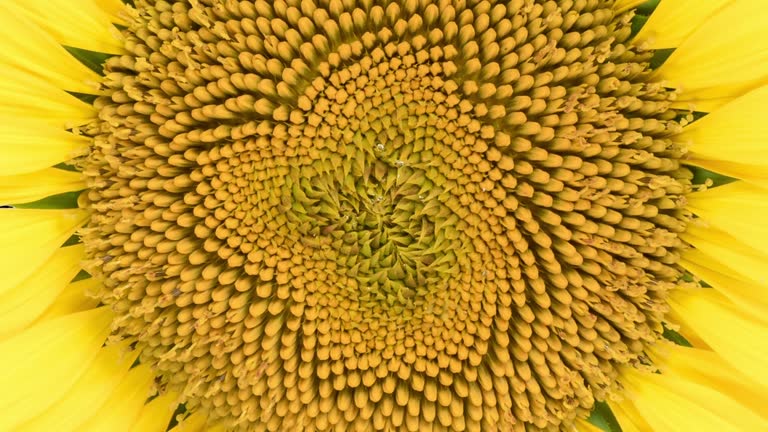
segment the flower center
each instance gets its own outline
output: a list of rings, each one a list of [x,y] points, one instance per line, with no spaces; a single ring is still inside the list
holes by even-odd
[[[245,430],[418,430],[433,424],[452,430],[555,430],[565,427],[617,388],[618,367],[637,361],[646,346],[660,337],[668,290],[681,275],[677,259],[686,218],[681,206],[692,176],[678,163],[683,153],[666,138],[679,127],[668,90],[648,80],[650,53],[624,43],[630,37],[629,16],[614,16],[611,0],[558,1],[369,0],[137,1],[135,19],[124,32],[127,54],[108,60],[92,147],[84,169],[90,187],[81,204],[92,213],[83,237],[89,256],[89,271],[104,281],[97,297],[116,311],[115,337],[136,340],[143,361],[157,368],[165,385],[182,391],[189,410],[202,409],[231,426]]]

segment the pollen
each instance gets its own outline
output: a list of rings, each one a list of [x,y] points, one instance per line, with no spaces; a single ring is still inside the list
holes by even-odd
[[[83,234],[90,272],[104,283],[95,296],[115,311],[114,338],[136,342],[144,362],[159,372],[163,387],[180,392],[186,405],[237,431],[562,431],[586,417],[596,403],[619,391],[618,368],[642,364],[645,348],[661,337],[669,290],[682,275],[678,261],[689,213],[682,208],[693,177],[680,163],[684,151],[668,138],[680,129],[680,115],[669,107],[676,94],[652,80],[651,52],[629,44],[631,13],[615,14],[612,1],[350,0],[161,1],[137,0],[123,36],[126,54],[107,60],[101,95],[94,103],[100,118],[87,129],[93,141],[83,169],[90,189],[80,197],[91,218]]]

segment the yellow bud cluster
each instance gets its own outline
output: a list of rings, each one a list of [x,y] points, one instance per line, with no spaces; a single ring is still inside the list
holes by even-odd
[[[683,154],[665,137],[678,126],[669,91],[650,81],[649,53],[626,44],[631,29],[608,0],[396,0],[135,0],[135,20],[124,30],[126,54],[108,59],[91,149],[84,168],[90,187],[81,204],[92,211],[90,224],[83,232],[91,272],[104,282],[98,298],[116,310],[115,337],[137,341],[142,361],[157,369],[165,386],[180,390],[189,410],[204,410],[233,431],[555,431],[567,429],[616,387],[617,367],[634,362],[661,335],[668,291],[681,274],[677,262],[687,216],[679,204],[690,187],[690,174],[678,163]]]

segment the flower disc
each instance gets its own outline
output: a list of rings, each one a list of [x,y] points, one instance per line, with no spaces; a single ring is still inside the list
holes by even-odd
[[[677,260],[686,219],[681,196],[690,189],[690,173],[680,165],[682,150],[665,137],[680,128],[669,105],[673,94],[650,80],[649,53],[623,43],[630,37],[629,14],[615,15],[612,1],[345,0],[165,1],[136,0],[134,19],[124,31],[126,54],[107,60],[103,95],[95,102],[100,120],[88,131],[95,139],[84,169],[90,187],[81,204],[92,213],[83,235],[91,272],[105,283],[97,297],[116,311],[115,336],[137,341],[142,361],[159,370],[165,385],[182,391],[189,410],[204,410],[234,429],[259,431],[478,430],[564,430],[617,387],[618,367],[639,363],[645,346],[660,337],[668,290],[681,275]]]

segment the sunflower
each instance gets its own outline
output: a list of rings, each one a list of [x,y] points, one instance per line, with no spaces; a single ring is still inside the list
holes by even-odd
[[[756,0],[509,0],[187,0],[9,0],[0,3],[0,101],[0,204],[0,265],[0,431],[625,431],[767,431],[768,274],[765,270],[768,125],[768,8]]]

